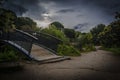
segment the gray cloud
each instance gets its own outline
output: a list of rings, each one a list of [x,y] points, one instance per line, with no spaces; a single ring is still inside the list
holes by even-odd
[[[42,13],[46,10],[41,6],[39,5],[40,1],[38,0],[6,0],[3,5],[4,8],[9,9],[13,11],[19,16],[21,16],[26,13],[26,15],[24,15],[35,19],[40,19],[41,18],[42,19],[41,13]]]
[[[76,10],[72,9],[63,9],[56,12],[58,13],[62,13],[73,12]]]
[[[11,10],[15,12],[19,16],[26,16],[31,18],[35,20],[39,20],[44,22],[45,20],[43,19],[46,19],[46,22],[55,21],[57,20],[58,21],[62,22],[66,26],[70,28],[74,28],[72,27],[78,24],[80,24],[84,25],[84,29],[88,30],[89,28],[93,27],[98,24],[101,23],[107,24],[111,22],[113,20],[113,16],[116,11],[120,11],[120,0],[87,0],[6,0],[3,7]],[[47,14],[48,18],[46,18],[42,15],[44,14],[48,13]],[[87,22],[90,24],[85,25],[83,24]],[[53,3],[52,5],[50,4]],[[51,20],[49,21],[47,20]],[[86,26],[88,27],[85,27]]]

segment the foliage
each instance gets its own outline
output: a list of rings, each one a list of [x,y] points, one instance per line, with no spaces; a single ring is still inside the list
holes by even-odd
[[[57,22],[54,22],[49,25],[53,26],[57,27],[56,28],[61,30],[62,29],[64,28],[63,24],[60,24],[62,23],[55,21]]]
[[[104,24],[100,24],[90,30],[91,33],[93,37],[92,39],[94,44],[96,45],[100,45],[100,41],[98,37],[99,33],[103,31],[105,27],[105,25]]]
[[[66,37],[70,38],[70,40],[75,39],[76,34],[74,29],[70,29],[66,28],[64,30],[64,35],[65,33]]]
[[[120,20],[118,20],[111,23],[111,24],[106,27],[105,28],[99,35],[99,39],[100,39],[102,45],[106,47],[120,47],[120,41],[119,43],[120,39]]]
[[[13,49],[13,48],[9,46],[5,46],[4,50],[1,52],[0,53],[0,61],[15,61],[19,59],[19,57],[17,53],[19,53]]]
[[[77,49],[70,45],[61,44],[58,46],[58,50],[57,50],[59,54],[59,55],[72,56],[80,56],[80,53]]]
[[[37,26],[36,22],[35,22],[31,19],[27,17],[18,17],[15,22],[15,23],[17,29],[26,30],[36,30],[37,29],[36,24]]]
[[[79,34],[78,41],[78,45],[77,46],[80,50],[87,51],[95,50],[95,48],[93,44],[92,43],[92,34],[90,33],[85,33],[80,35]]]
[[[83,51],[82,49],[83,52],[96,51],[96,49],[94,45],[92,44],[85,44],[83,47]]]
[[[0,9],[0,29],[5,30],[3,31],[7,32],[15,28],[14,22],[17,17],[15,13],[9,10],[8,10],[1,8]]]
[[[65,36],[64,32],[63,32],[55,27],[56,26],[50,25],[49,28],[46,28],[42,29],[42,32],[47,33],[56,37],[60,39],[64,42],[69,42],[69,39]]]

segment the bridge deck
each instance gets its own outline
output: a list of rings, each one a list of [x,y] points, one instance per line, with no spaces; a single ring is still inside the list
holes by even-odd
[[[50,61],[52,62],[55,61],[59,61],[65,59],[66,59],[66,58],[62,56],[58,56],[43,48],[34,44],[32,46],[31,55],[33,58],[39,61],[48,61],[46,62]]]

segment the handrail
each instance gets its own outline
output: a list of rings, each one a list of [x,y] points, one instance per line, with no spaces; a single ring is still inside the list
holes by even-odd
[[[37,33],[38,35],[41,34],[47,36],[48,36],[55,39],[60,41],[63,42],[62,40],[54,36],[40,31],[41,32],[29,31],[24,31],[31,34],[32,35],[34,35],[30,33]]]
[[[39,38],[37,38],[30,34],[21,30],[15,29],[17,31],[21,33],[31,37],[37,40]]]

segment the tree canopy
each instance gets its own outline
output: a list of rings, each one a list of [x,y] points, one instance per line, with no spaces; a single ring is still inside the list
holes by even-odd
[[[57,29],[63,29],[64,27],[62,23],[61,25],[61,23],[56,21],[56,22],[51,23],[50,25],[54,25]]]
[[[26,30],[35,30],[36,28],[36,24],[37,26],[36,22],[35,22],[31,19],[27,17],[18,17],[15,22],[15,23],[17,29]]]
[[[105,26],[104,24],[98,24],[98,25],[90,30],[91,33],[93,37],[93,42],[95,45],[99,45],[100,44],[98,36],[100,32],[102,32],[104,30]]]
[[[9,10],[8,10],[1,8],[0,9],[0,29],[5,30],[3,31],[7,31],[13,29],[15,27],[14,22],[17,17],[15,13]]]

